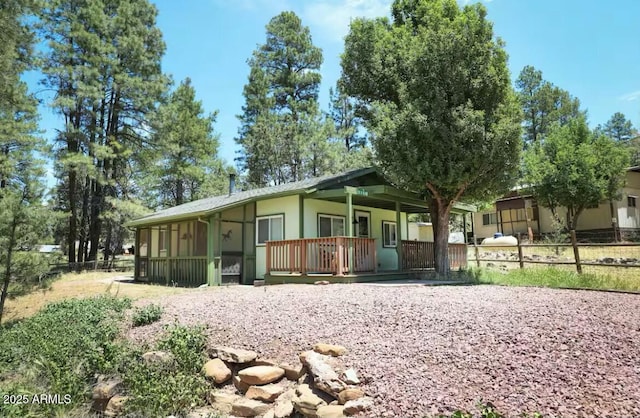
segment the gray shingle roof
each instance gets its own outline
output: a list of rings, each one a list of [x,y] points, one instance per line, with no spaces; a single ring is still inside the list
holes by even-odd
[[[366,168],[351,170],[342,173],[327,175],[279,185],[244,191],[238,192],[231,195],[223,195],[206,198],[158,211],[152,214],[133,220],[126,225],[130,226],[147,224],[159,222],[165,219],[172,219],[176,218],[201,215],[208,212],[213,212],[219,209],[274,195],[285,194],[296,194],[311,189],[329,185],[346,178],[359,177],[359,176],[375,172],[375,168]]]

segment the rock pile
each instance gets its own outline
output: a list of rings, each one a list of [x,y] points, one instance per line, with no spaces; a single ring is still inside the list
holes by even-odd
[[[228,416],[239,417],[284,418],[290,417],[313,418],[340,418],[366,411],[373,406],[373,401],[357,386],[360,382],[354,369],[343,370],[339,357],[346,353],[346,347],[321,343],[299,355],[300,363],[295,365],[279,363],[269,359],[258,358],[257,352],[226,347],[213,347],[208,350],[209,360],[203,365],[202,372],[213,387],[206,399],[210,406],[192,412],[186,417],[197,418],[207,416],[212,410]],[[93,390],[93,410],[100,412],[107,417],[121,416],[127,397],[119,394],[123,388],[121,379],[100,376]],[[150,365],[172,367],[174,359],[170,353],[156,351],[143,354],[143,361]]]
[[[203,368],[204,375],[212,381],[213,387],[208,399],[210,406],[220,413],[238,417],[282,418],[291,417],[318,418],[338,418],[356,414],[370,408],[373,404],[371,398],[366,397],[364,392],[356,386],[360,383],[355,370],[351,369],[343,371],[337,358],[346,353],[346,349],[341,346],[326,344],[316,344],[313,349],[300,354],[300,365],[280,364],[272,360],[258,358],[257,353],[225,347],[215,347],[207,351],[212,359],[207,362]]]

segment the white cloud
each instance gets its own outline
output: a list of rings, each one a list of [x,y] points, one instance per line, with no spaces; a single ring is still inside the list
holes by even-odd
[[[629,93],[619,97],[619,100],[626,101],[634,101],[640,99],[640,90],[630,93]]]
[[[303,21],[317,29],[323,31],[326,36],[336,41],[341,41],[348,32],[351,20],[358,17],[372,18],[386,16],[390,15],[390,6],[393,0],[320,0],[304,6],[302,13]]]

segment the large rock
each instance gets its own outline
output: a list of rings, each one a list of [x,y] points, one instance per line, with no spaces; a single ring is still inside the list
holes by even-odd
[[[150,351],[142,355],[143,362],[148,366],[152,366],[157,367],[157,366],[168,367],[173,367],[175,363],[175,358],[173,354],[168,352],[162,351]]]
[[[373,406],[373,402],[372,398],[367,397],[363,397],[356,400],[347,401],[344,405],[344,413],[348,415],[352,415],[369,410]]]
[[[322,343],[318,343],[313,346],[313,350],[319,354],[328,355],[336,357],[343,355],[347,352],[346,348],[342,346],[338,345],[334,345]]]
[[[241,398],[233,403],[232,407],[231,414],[232,415],[240,417],[254,417],[265,414],[271,407],[270,405],[259,401],[245,398]]]
[[[356,371],[352,368],[351,368],[344,371],[342,376],[342,380],[347,384],[352,385],[356,385],[360,384],[360,380],[358,379]]]
[[[268,385],[256,386],[250,386],[245,395],[247,398],[252,399],[258,400],[266,402],[273,402],[284,392],[285,388],[284,386],[276,384],[266,384]]]
[[[305,370],[303,365],[301,364],[294,366],[284,363],[279,366],[285,371],[285,377],[289,380],[293,381],[297,381],[300,377],[304,375]]]
[[[104,376],[100,376],[96,385],[93,389],[92,394],[92,400],[109,400],[121,390],[123,386],[122,380],[118,377],[110,378],[105,378]]]
[[[233,376],[232,379],[233,384],[235,387],[239,392],[244,394],[249,389],[250,385],[244,382],[237,376]]]
[[[114,395],[109,401],[104,412],[104,416],[109,417],[116,417],[122,415],[124,409],[124,405],[129,397],[118,395]]]
[[[360,389],[356,388],[348,388],[338,393],[338,398],[339,404],[344,405],[346,402],[364,397],[365,395],[364,391]]]
[[[224,361],[231,363],[239,363],[237,364],[248,363],[254,361],[257,357],[257,353],[252,351],[240,349],[235,349],[227,347],[213,347],[208,350],[209,356],[219,358]]]
[[[226,381],[231,378],[232,374],[231,370],[227,366],[220,358],[216,358],[206,362],[203,367],[203,371],[206,377],[211,379],[215,381],[215,383],[220,384]]]
[[[211,391],[208,398],[209,403],[218,411],[222,413],[227,415],[231,413],[232,407],[233,404],[238,401],[242,397],[235,394],[218,391]]]
[[[316,418],[345,418],[346,416],[344,413],[344,407],[340,405],[328,405],[319,407],[316,413]]]
[[[268,411],[261,417],[264,418],[275,418],[275,411],[272,409]]]
[[[271,383],[281,378],[284,374],[284,370],[278,367],[268,366],[254,366],[242,370],[238,372],[238,375],[243,382],[250,385],[262,385]]]
[[[299,386],[296,390],[297,395],[292,401],[295,410],[302,414],[307,418],[316,418],[316,414],[319,407],[327,405],[327,403],[321,398],[312,392],[308,385],[304,384]]]
[[[250,366],[278,366],[278,362],[272,359],[257,358],[257,359],[251,362]]]
[[[300,359],[312,375],[314,379],[314,384],[317,388],[330,395],[336,398],[340,392],[347,388],[345,383],[340,380],[338,374],[327,361],[328,357],[313,351],[308,351],[300,354]]]

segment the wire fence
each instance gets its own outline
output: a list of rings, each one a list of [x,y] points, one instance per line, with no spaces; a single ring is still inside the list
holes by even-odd
[[[52,275],[63,273],[86,271],[129,271],[134,269],[134,258],[121,258],[123,259],[99,260],[71,263],[61,263],[49,264],[49,274]]]
[[[493,246],[481,245],[469,245],[469,264],[479,267],[495,268],[505,271],[517,268],[528,268],[538,266],[552,266],[560,268],[569,268],[580,273],[614,274],[618,276],[640,279],[640,243],[578,243],[573,231],[571,237],[571,243],[541,243],[531,244],[518,241],[517,245],[497,245]]]

